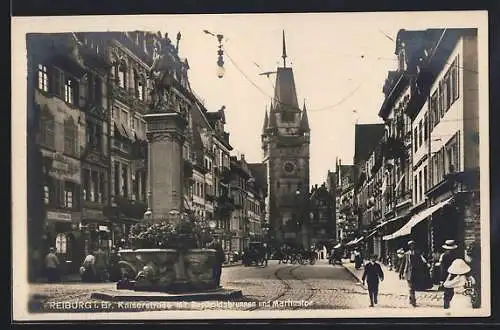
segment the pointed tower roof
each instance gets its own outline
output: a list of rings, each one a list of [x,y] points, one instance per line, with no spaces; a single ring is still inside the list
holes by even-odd
[[[270,107],[269,117],[268,128],[272,129],[277,128],[277,124],[276,111],[275,107],[272,102],[271,105],[271,109]]]
[[[305,103],[305,101],[303,107],[301,122],[300,127],[304,132],[309,132],[310,130],[308,119],[307,111]]]
[[[298,104],[296,90],[292,68],[286,66],[286,57],[287,59],[285,35],[283,30],[283,48],[282,53],[283,63],[283,67],[278,67],[277,69],[274,98],[277,107],[281,107],[284,111],[286,109],[294,111],[300,111]]]
[[[265,114],[263,126],[263,129],[262,130],[264,134],[269,124],[269,119],[267,110],[266,108]]]

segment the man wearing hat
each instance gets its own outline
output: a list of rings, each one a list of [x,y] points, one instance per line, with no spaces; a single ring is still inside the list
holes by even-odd
[[[440,268],[440,281],[441,285],[447,280],[448,274],[448,269],[451,265],[453,261],[457,258],[456,251],[458,247],[454,240],[446,240],[442,247],[444,251],[441,255],[439,260]],[[450,303],[454,295],[454,288],[444,288],[443,302],[443,306],[446,310],[450,307]]]
[[[409,288],[409,296],[410,304],[414,307],[416,307],[416,303],[415,290],[419,283],[418,282],[420,265],[426,262],[422,256],[415,250],[416,245],[414,241],[412,239],[407,243],[408,247],[408,251],[405,253],[399,268],[399,278],[407,280]]]

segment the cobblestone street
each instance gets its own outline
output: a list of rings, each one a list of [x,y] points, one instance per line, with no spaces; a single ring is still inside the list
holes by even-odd
[[[197,304],[151,304],[144,308],[138,307],[138,303],[132,304],[128,303],[122,304],[115,302],[106,304],[106,310],[110,310],[125,312],[131,311],[158,310],[194,310],[219,309],[244,310],[271,310],[336,309],[364,309],[368,307],[369,301],[366,289],[359,282],[349,271],[342,266],[337,265],[333,266],[323,262],[315,265],[298,265],[280,264],[276,261],[270,261],[268,267],[246,267],[240,266],[224,268],[222,279],[222,283],[225,288],[238,289],[242,290],[244,297],[241,301],[223,305],[215,303]],[[115,283],[86,284],[80,283],[62,283],[60,284],[32,284],[29,291],[37,296],[46,311],[54,311],[67,312],[68,310],[54,308],[54,303],[67,302],[70,308],[88,312],[92,309],[96,311],[102,311],[101,301],[90,300],[90,293],[95,292],[115,291]],[[374,308],[410,308],[407,295],[393,291],[387,292],[380,291],[379,296],[379,304]],[[441,308],[441,298],[438,292],[417,293],[419,308]],[[78,306],[76,302],[86,302]]]

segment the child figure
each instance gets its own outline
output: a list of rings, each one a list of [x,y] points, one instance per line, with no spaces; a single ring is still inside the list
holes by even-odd
[[[467,289],[471,288],[475,283],[475,279],[469,274],[471,269],[463,259],[458,258],[453,261],[451,265],[448,269],[448,275],[446,279],[443,284],[444,288],[454,288],[453,296],[449,297],[450,303],[450,309],[461,311],[465,308],[472,308],[471,298],[465,294]]]
[[[372,307],[378,303],[378,294],[379,282],[384,280],[384,275],[381,266],[376,261],[378,256],[374,255],[370,258],[370,262],[366,264],[364,268],[364,272],[362,278],[363,284],[364,286],[366,281],[368,285],[368,291],[370,299],[370,307]]]

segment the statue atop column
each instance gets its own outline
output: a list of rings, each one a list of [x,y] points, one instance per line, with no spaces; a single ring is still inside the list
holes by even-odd
[[[171,102],[170,95],[170,87],[172,83],[175,66],[178,65],[173,57],[173,50],[175,50],[171,43],[167,33],[162,37],[160,32],[157,33],[157,38],[154,42],[153,62],[149,70],[149,77],[152,83],[152,88],[151,92],[152,100],[150,107],[153,112],[169,112],[169,106]]]

